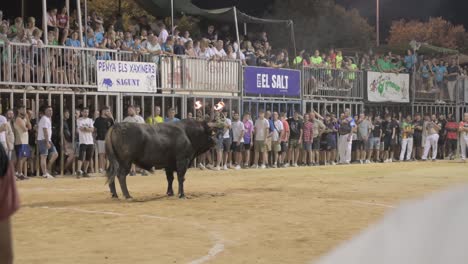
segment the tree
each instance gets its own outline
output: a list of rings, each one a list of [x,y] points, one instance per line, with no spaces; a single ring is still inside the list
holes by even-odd
[[[287,0],[276,0],[273,6],[273,11],[266,16],[279,19],[292,19],[294,23],[294,27],[296,36],[297,50],[304,49],[311,51],[314,49],[319,49],[323,50],[332,47],[350,47],[367,48],[372,45],[374,37],[374,30],[363,17],[362,18],[356,9],[348,10],[341,6],[336,4],[331,0],[307,0],[303,1]],[[286,30],[275,26],[270,28],[269,33],[271,39],[286,47],[290,42],[289,34]]]
[[[432,45],[454,49],[459,49],[464,47],[468,40],[468,35],[463,26],[459,25],[456,26],[440,17],[436,18],[430,18],[427,22],[423,22],[414,20],[409,21],[401,20],[393,22],[390,31],[390,35],[388,41],[389,45],[403,45],[408,44],[412,39],[421,42],[426,42]]]

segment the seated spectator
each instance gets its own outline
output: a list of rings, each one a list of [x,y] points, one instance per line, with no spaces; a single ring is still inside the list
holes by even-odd
[[[172,36],[168,36],[167,39],[167,40],[161,47],[162,50],[165,55],[174,55],[174,40]]]
[[[224,44],[222,40],[219,40],[215,42],[215,47],[211,49],[215,57],[220,58],[225,58],[227,55],[223,48],[223,46]]]
[[[140,37],[135,37],[134,42],[132,48],[133,51],[138,52],[146,52],[146,51],[143,46],[141,42],[141,41]]]
[[[269,67],[271,65],[268,58],[264,54],[262,49],[258,49],[256,52],[257,62],[257,66],[265,67]]]
[[[228,45],[226,49],[227,50],[226,52],[226,56],[228,59],[232,59],[235,60],[237,56],[236,55],[236,54],[233,49],[234,48],[230,45]]]
[[[8,34],[8,38],[12,39],[12,38],[16,37],[16,36],[19,31],[23,31],[24,29],[23,19],[21,17],[17,17],[15,20],[14,24],[10,26]]]
[[[129,51],[133,50],[134,42],[134,41],[130,32],[127,32],[126,31],[124,40],[122,42],[122,50]]]
[[[208,40],[204,39],[205,40],[200,41],[200,52],[198,54],[200,58],[211,59],[214,55],[211,49],[208,45]]]
[[[250,41],[244,41],[242,47],[243,45],[243,49],[240,50],[244,53],[246,61],[246,64],[250,66],[256,66],[257,64],[257,58],[253,47],[252,46]]]
[[[93,48],[97,48],[99,46],[96,40],[96,38],[94,34],[94,32],[92,28],[88,28],[86,32],[86,35],[84,40],[86,45],[86,47]]]
[[[53,31],[58,30],[57,15],[57,9],[55,8],[51,8],[47,13],[47,30],[49,31]]]
[[[185,45],[186,42],[191,41],[192,41],[192,37],[191,39],[189,31],[185,31],[183,36],[181,37],[182,45]]]
[[[36,21],[34,17],[29,17],[26,25],[25,30],[26,37],[27,39],[31,39],[32,38],[32,34],[35,29],[39,29],[35,26],[35,23]]]
[[[74,31],[71,35],[71,37],[66,40],[65,45],[65,46],[74,47],[81,47],[80,40],[78,39],[79,37],[79,33],[76,31]]]
[[[159,57],[162,53],[162,50],[160,45],[159,44],[157,36],[151,35],[143,48],[151,55],[151,61],[155,63],[158,63],[159,61]]]
[[[193,46],[193,42],[191,40],[187,40],[189,41],[185,42],[185,54],[190,57],[197,57],[197,54]]]
[[[320,67],[322,63],[322,56],[321,58],[319,50],[315,50],[314,54],[315,55],[310,58],[310,59],[312,66],[316,67]]]
[[[175,40],[174,49],[174,54],[177,55],[185,55],[186,53],[184,45],[183,46],[182,42],[180,38],[178,38]]]
[[[274,61],[272,61],[270,66],[276,68],[283,68],[287,67],[287,62],[285,58],[285,55],[283,51],[279,51],[281,52],[278,52],[277,56],[276,56]]]

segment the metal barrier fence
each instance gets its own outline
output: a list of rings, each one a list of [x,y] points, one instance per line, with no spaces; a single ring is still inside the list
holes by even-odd
[[[72,88],[97,88],[96,64],[97,60],[148,62],[156,63],[159,69],[156,88],[161,90],[192,91],[221,92],[238,93],[241,88],[240,78],[241,74],[241,62],[234,60],[209,60],[198,58],[191,58],[183,56],[163,56],[116,50],[45,45],[41,46],[19,43],[11,43],[7,45],[0,45],[0,52],[2,56],[0,63],[0,84],[12,86],[39,86],[53,88],[63,88],[68,91]]]
[[[354,71],[312,67],[306,66],[302,70],[303,96],[308,99],[313,98],[326,98],[359,99],[363,99],[364,94],[363,91],[365,85],[362,71]]]
[[[455,81],[451,81],[445,80],[439,83],[432,78],[426,79],[422,78],[419,73],[414,76],[415,93],[414,97],[415,102],[438,102],[442,101],[442,103],[464,103],[468,102],[468,90],[466,93],[465,91],[468,87],[468,83],[467,76],[461,76]]]

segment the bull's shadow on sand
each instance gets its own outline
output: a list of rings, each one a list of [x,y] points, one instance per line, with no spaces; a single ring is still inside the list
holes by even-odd
[[[25,204],[23,204],[23,207],[33,208],[36,207],[69,207],[91,205],[103,204],[136,203],[147,203],[159,201],[161,202],[168,201],[181,201],[185,200],[206,199],[217,198],[226,196],[226,193],[221,193],[196,192],[192,193],[187,193],[185,199],[180,199],[175,196],[170,196],[159,194],[148,195],[144,195],[140,197],[136,197],[131,199],[127,199],[119,198],[120,199],[113,198],[109,195],[105,196],[100,195],[98,199],[73,200],[67,201],[58,201],[36,202]]]

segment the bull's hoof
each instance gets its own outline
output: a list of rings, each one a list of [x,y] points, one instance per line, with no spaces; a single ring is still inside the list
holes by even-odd
[[[167,192],[167,196],[171,197],[175,195],[174,194],[173,192]]]
[[[185,194],[180,194],[179,197],[179,199],[186,199],[186,198]]]
[[[118,199],[118,195],[114,194],[110,197],[113,199]]]

